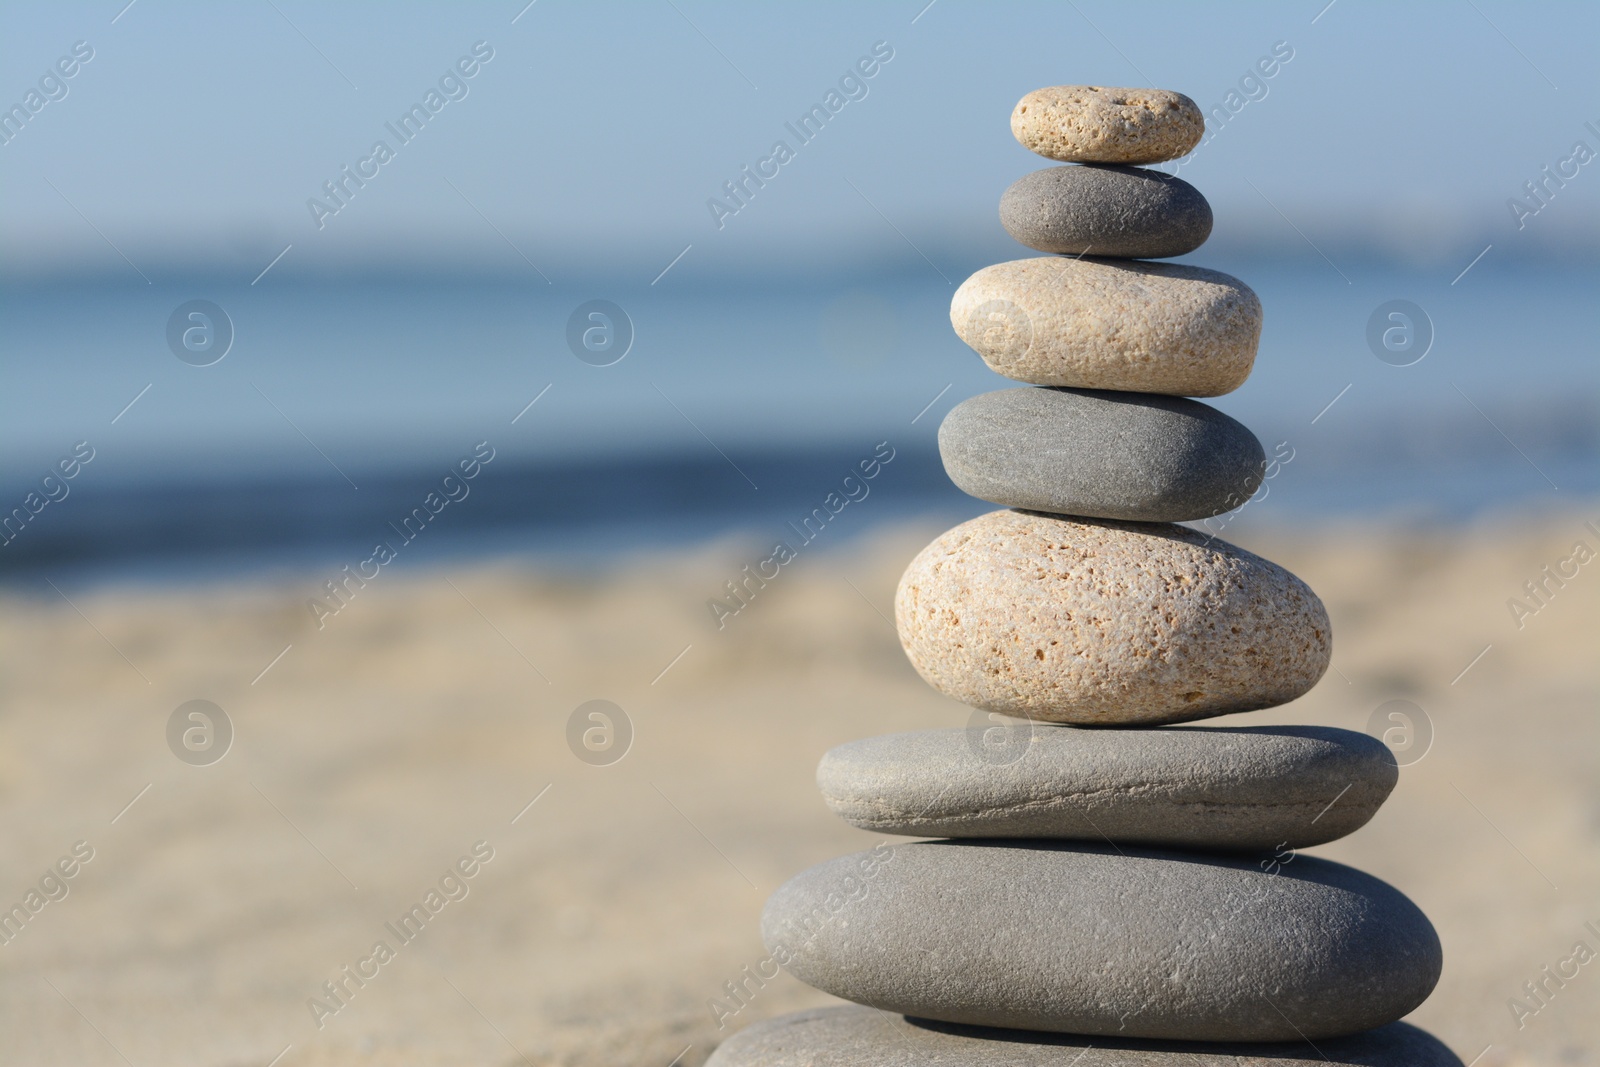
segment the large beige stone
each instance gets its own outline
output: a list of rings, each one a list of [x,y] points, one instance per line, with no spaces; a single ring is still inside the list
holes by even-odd
[[[1187,95],[1164,90],[1072,85],[1038,89],[1024,96],[1013,111],[1010,128],[1021,145],[1040,155],[1063,162],[1145,164],[1177,159],[1197,145],[1204,131],[1204,114]]]
[[[1095,725],[1172,723],[1274,706],[1295,699],[1313,686],[1328,666],[1332,641],[1328,618],[1318,597],[1294,575],[1265,559],[1180,525],[1071,519],[1019,511],[997,511],[978,517],[942,534],[913,560],[900,581],[895,604],[897,628],[907,655],[924,680],[951,697],[978,708],[1036,720]]]
[[[1261,302],[1248,285],[1217,270],[1154,262],[1047,256],[996,263],[965,280],[950,301],[950,326],[997,373],[1038,386],[1069,386],[1075,389],[1113,389],[1188,397],[1218,397],[1242,386],[1256,360],[1256,345],[1261,339]]]
[[[1261,301],[1246,284],[1226,274],[1193,266],[1052,256],[1004,262],[977,271],[958,288],[951,303],[951,321],[956,333],[997,373],[1032,384],[1203,397],[1227,394],[1245,381],[1254,363],[1262,325]]]

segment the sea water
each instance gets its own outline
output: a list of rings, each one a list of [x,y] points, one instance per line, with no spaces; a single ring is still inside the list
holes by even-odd
[[[805,273],[567,279],[397,271],[387,276],[244,279],[203,272],[154,278],[52,278],[3,290],[0,506],[14,517],[0,559],[6,576],[150,572],[172,576],[363,559],[420,507],[433,521],[407,544],[414,556],[504,553],[572,557],[678,545],[738,531],[770,539],[817,508],[860,459],[886,447],[896,456],[834,525],[833,541],[918,514],[957,520],[990,506],[964,497],[941,475],[935,445],[939,419],[963,397],[1016,385],[992,373],[949,329],[949,294],[980,262],[914,270]],[[1503,508],[1581,505],[1600,489],[1599,269],[1485,259],[1466,273],[1307,257],[1205,262],[1251,283],[1267,310],[1255,372],[1238,392],[1208,401],[1254,428],[1270,455],[1291,456],[1241,512],[1211,522],[1218,532],[1252,523],[1395,513],[1449,519]],[[463,497],[431,512],[428,497],[467,455],[485,447],[494,454]],[[170,339],[173,314],[198,299],[217,307],[225,321],[181,319],[200,351],[177,352]],[[94,457],[63,483],[55,465],[82,446]],[[1405,300],[1403,318],[1380,317],[1377,349],[1371,339],[1375,312]]]

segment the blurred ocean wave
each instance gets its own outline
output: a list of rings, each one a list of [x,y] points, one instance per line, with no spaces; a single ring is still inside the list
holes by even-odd
[[[855,263],[808,275],[795,264],[729,279],[685,260],[661,281],[543,281],[527,270],[462,276],[420,272],[338,279],[285,272],[254,287],[219,270],[142,281],[79,275],[0,287],[0,356],[9,387],[0,399],[0,508],[13,515],[63,455],[85,440],[96,457],[0,551],[0,577],[182,577],[361,559],[474,442],[488,441],[499,458],[406,555],[513,554],[579,561],[737,534],[774,539],[880,440],[900,456],[829,541],[918,514],[958,519],[988,507],[957,492],[939,469],[934,438],[945,411],[968,395],[1016,385],[991,373],[949,330],[947,308],[953,281],[1020,248],[932,249],[933,262]],[[1259,291],[1268,314],[1255,372],[1237,393],[1207,401],[1248,424],[1268,447],[1285,441],[1296,457],[1227,527],[1230,536],[1256,523],[1396,513],[1447,520],[1548,501],[1571,504],[1600,492],[1600,364],[1593,359],[1600,268],[1487,255],[1470,270],[1313,254],[1275,258],[1210,244],[1191,260],[1236,274]],[[233,346],[216,364],[201,367],[169,351],[168,316],[197,297],[214,301],[230,319]],[[1397,367],[1370,352],[1366,327],[1376,308],[1398,297],[1417,303],[1429,320],[1426,357]],[[604,366],[570,351],[569,317],[597,297],[621,307],[633,339],[624,359]]]
[[[337,568],[370,554],[377,543],[404,544],[407,565],[492,555],[587,567],[628,555],[681,548],[733,535],[762,547],[796,536],[796,526],[812,515],[869,446],[812,447],[734,452],[737,467],[710,450],[556,462],[506,460],[487,466],[468,492],[419,532],[407,520],[437,486],[442,468],[404,472],[351,470],[361,490],[324,478],[263,477],[233,482],[160,481],[137,485],[81,486],[0,551],[0,580],[31,583],[41,576],[70,582],[121,579],[184,582],[286,569]],[[1210,525],[1227,540],[1253,526],[1361,517],[1447,523],[1525,507],[1573,506],[1600,498],[1600,429],[1591,413],[1573,409],[1523,437],[1521,454],[1467,419],[1370,435],[1338,452],[1301,451],[1249,504]],[[860,502],[843,511],[819,539],[822,550],[840,547],[880,526],[912,519],[964,520],[995,507],[959,492],[945,476],[935,449],[903,446]]]

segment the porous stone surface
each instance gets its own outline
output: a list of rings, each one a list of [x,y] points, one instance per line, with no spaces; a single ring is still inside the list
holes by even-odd
[[[1403,1022],[1344,1038],[1264,1044],[1138,1041],[966,1026],[911,1019],[852,1004],[801,1012],[751,1025],[722,1044],[707,1062],[707,1067],[1268,1067],[1279,1064],[1325,1067],[1462,1067],[1462,1061],[1436,1038]]]
[[[1033,384],[1205,397],[1226,394],[1243,383],[1253,366],[1262,326],[1262,306],[1257,296],[1246,284],[1224,273],[1186,265],[1041,257],[994,264],[973,274],[957,289],[950,308],[954,331],[999,374]]]
[[[1040,251],[1070,255],[1091,254],[1104,257],[1165,258],[1184,255],[1197,249],[1210,235],[1213,219],[1210,206],[1197,189],[1176,177],[1146,168],[1083,164],[1046,168],[1024,176],[1004,192],[1000,205],[1000,222],[1016,241]]]
[[[1192,150],[1204,133],[1204,115],[1192,99],[1180,93],[1165,90],[1072,85],[1043,88],[1026,94],[1017,104],[1011,116],[1011,131],[1022,146],[1046,158],[1071,163],[1149,164],[1176,159]]]
[[[1266,850],[1276,859],[1282,851],[1326,843],[1351,833],[1369,821],[1395,786],[1399,769],[1387,745],[1364,733],[1319,726],[1099,730],[1031,723],[997,724],[984,722],[967,729],[928,730],[855,740],[830,750],[818,764],[817,784],[831,810],[852,825],[875,832],[923,837],[1073,839],[1214,850]]]
[[[804,871],[778,889],[765,906],[761,927],[766,946],[792,975],[817,989],[871,1007],[944,1022],[1121,1037],[1205,1041],[1288,1041],[1348,1035],[1394,1022],[1422,1003],[1437,982],[1442,962],[1439,938],[1422,912],[1396,889],[1353,868],[1301,855],[1283,862],[1124,846],[1011,841],[897,844],[889,861],[875,853],[839,857]],[[868,856],[879,860],[870,879],[856,873]]]
[[[982,709],[1040,721],[1098,725],[1157,725],[1285,704],[1309,690],[1327,669],[1332,637],[1323,603],[1299,578],[1268,560],[1183,526],[1075,519],[1017,511],[995,511],[944,532],[914,558],[900,580],[895,603],[897,630],[911,663],[929,684],[959,701]]]
[[[1242,506],[1260,485],[1265,467],[1264,449],[1251,430],[1222,412],[1192,399],[1151,394],[1038,387],[983,393],[959,403],[943,419],[937,438],[947,476],[964,492],[998,504],[1058,514],[1122,520],[1170,522],[1207,518]]]

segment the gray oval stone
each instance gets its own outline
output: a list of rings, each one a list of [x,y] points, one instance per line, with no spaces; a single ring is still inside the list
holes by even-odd
[[[1255,859],[1088,844],[948,841],[900,844],[824,862],[791,879],[768,900],[761,923],[765,944],[792,975],[825,992],[876,1008],[947,1022],[1092,1035],[1203,1041],[1287,1041],[1348,1035],[1396,1021],[1423,1002],[1440,976],[1440,941],[1422,911],[1391,886],[1352,868],[1304,856],[1264,869]]]
[[[937,439],[945,470],[953,482],[969,495],[1007,506],[1048,513],[1116,520],[1172,522],[1207,518],[1242,506],[1260,486],[1266,464],[1262,444],[1246,426],[1212,407],[1188,398],[1139,393],[1035,387],[996,391],[971,397],[950,410],[940,426]]]
[[[1047,168],[1025,175],[1004,192],[1000,205],[1001,224],[1020,243],[1043,252],[1125,258],[1166,258],[1184,255],[1197,249],[1210,236],[1213,220],[1211,208],[1200,192],[1183,180],[1146,168],[1083,164]]]
[[[911,1019],[855,1004],[800,1012],[751,1025],[720,1045],[705,1067],[1268,1067],[1278,1064],[1324,1067],[1462,1067],[1462,1061],[1437,1039],[1412,1025],[1396,1023],[1345,1038],[1263,1044],[1140,1041],[964,1026]]]
[[[821,758],[817,783],[830,809],[852,825],[875,832],[925,837],[1054,838],[1221,850],[1272,850],[1275,863],[1283,851],[1323,844],[1349,834],[1369,821],[1397,783],[1399,766],[1386,745],[1365,733],[1318,726],[1213,728],[1091,729],[1035,724],[1022,737],[1020,757],[1007,761],[987,760],[980,729],[931,730],[867,738],[838,746]]]

